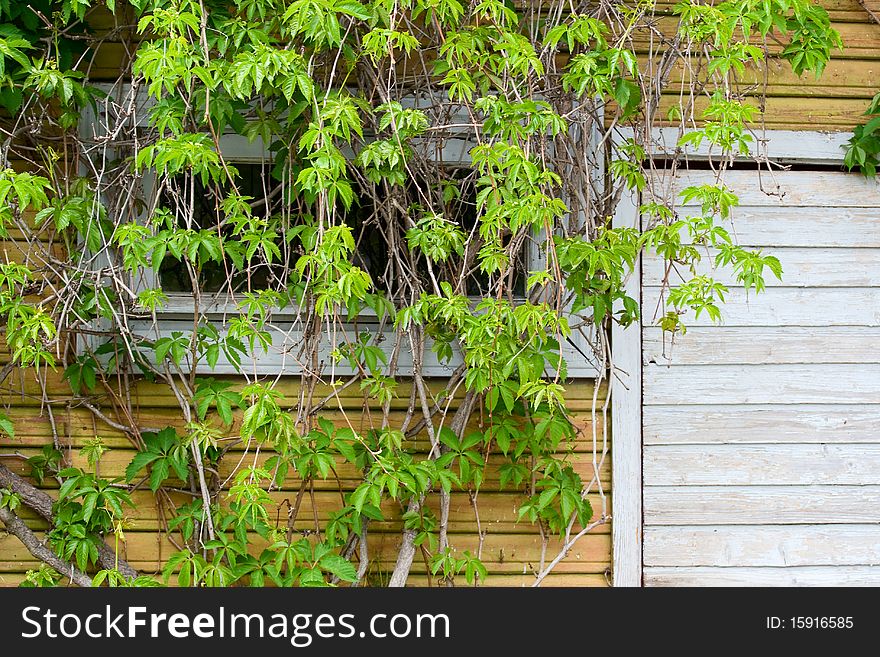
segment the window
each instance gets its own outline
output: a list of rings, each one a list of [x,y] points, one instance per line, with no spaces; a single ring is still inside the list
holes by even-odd
[[[181,176],[164,186],[160,194],[159,206],[169,212],[168,218],[179,226],[197,230],[208,229],[217,226],[225,191],[229,193],[228,184],[218,191],[216,187],[203,184],[200,180],[186,176]],[[224,263],[212,261],[206,264],[199,273],[198,285],[200,290],[207,293],[218,293],[226,289],[233,293],[248,289],[259,289],[280,287],[283,282],[283,267],[290,260],[285,257],[284,262],[260,263],[248,272],[230,272]],[[237,187],[240,194],[254,199],[253,212],[255,217],[264,221],[270,219],[272,201],[270,191],[271,178],[267,175],[268,163],[252,162],[233,162],[229,164],[238,172]],[[193,281],[181,260],[169,254],[163,260],[158,273],[158,285],[166,294],[185,293],[190,294],[193,290]],[[228,226],[224,231],[226,238],[230,232]]]
[[[224,221],[223,201],[232,191],[228,183],[218,184],[188,175],[180,175],[160,181],[151,172],[142,178],[145,207],[142,220],[155,222],[158,228],[185,228],[195,231],[220,229],[225,242],[231,236],[234,227]],[[286,285],[285,270],[294,260],[282,234],[276,242],[280,254],[270,261],[256,256],[243,271],[233,273],[233,268],[221,260],[207,262],[197,276],[201,307],[210,312],[225,314],[235,312],[236,298],[245,292],[263,289],[284,289]],[[261,142],[251,143],[239,135],[229,135],[219,138],[225,159],[234,176],[237,194],[248,200],[253,218],[267,222],[277,221],[280,198],[271,174],[273,164],[270,154]],[[170,299],[159,315],[164,317],[190,314],[194,311],[193,288],[193,274],[176,255],[167,251],[158,271],[146,270],[132,284],[136,293],[149,288],[160,288]]]
[[[443,208],[442,216],[452,218],[465,234],[472,237],[479,228],[477,217],[477,173],[470,166],[469,152],[474,144],[465,134],[447,139],[443,152],[420,158],[421,166],[400,186],[371,185],[354,165],[350,167],[356,194],[351,207],[339,215],[352,228],[357,248],[351,261],[369,273],[376,288],[396,298],[398,304],[410,303],[416,290],[433,291],[433,281],[450,283],[458,292],[477,297],[487,296],[492,280],[478,265],[476,239],[467,239],[467,247],[447,264],[432,262],[431,267],[419,250],[393,250],[398,256],[389,259],[388,239],[405,240],[409,229],[431,209]],[[253,217],[273,224],[277,233],[277,254],[271,260],[256,258],[244,272],[233,274],[223,262],[209,262],[194,276],[177,256],[167,251],[158,270],[145,269],[130,284],[134,293],[161,287],[169,301],[153,316],[136,320],[132,326],[145,336],[164,336],[193,330],[193,283],[195,278],[200,292],[199,310],[221,333],[229,329],[227,321],[239,313],[235,305],[246,292],[264,289],[289,290],[289,273],[302,252],[291,231],[313,209],[289,194],[289,189],[273,175],[273,156],[259,139],[252,143],[238,135],[223,135],[219,141],[224,160],[237,171],[235,192],[248,200]],[[143,177],[143,196],[149,209],[161,208],[159,219],[168,227],[184,227],[194,231],[207,230],[232,231],[232,227],[222,223],[223,201],[232,190],[228,187],[186,175],[159,181],[153,174]],[[308,364],[297,362],[303,333],[298,308],[289,305],[271,316],[272,346],[247,369],[256,374],[296,373]],[[511,246],[509,237],[503,238],[503,248],[512,254],[505,288],[511,301],[525,296],[525,283],[529,270],[541,267],[543,236],[519,236],[520,243]],[[386,351],[392,350],[394,340],[384,339],[388,324],[360,316],[356,323],[340,327],[350,338],[369,331]],[[425,351],[424,374],[445,377],[457,368],[460,358],[442,364],[430,350]],[[343,335],[327,335],[320,356],[326,368]],[[581,363],[588,348],[585,344],[564,349],[570,362]],[[405,375],[411,365],[409,349],[400,349],[397,373]],[[221,357],[215,368],[204,373],[232,373],[237,369]],[[137,100],[144,127],[150,101],[143,94]],[[84,129],[92,130],[101,124],[100,115],[84,119]],[[595,372],[588,363],[584,375],[569,367],[570,376],[591,375]],[[334,365],[338,375],[346,368]]]
[[[470,238],[477,233],[476,172],[464,165],[439,163],[429,175],[416,176],[399,189],[392,190],[395,199],[386,198],[383,190],[367,183],[356,184],[353,205],[340,216],[352,229],[356,244],[353,262],[369,273],[376,289],[393,295],[395,275],[414,276],[425,290],[431,290],[431,275],[425,257],[416,250],[411,263],[394,263],[389,260],[389,239],[405,239],[406,226],[387,226],[389,204],[404,208],[414,217],[425,213],[425,204],[434,209],[443,208],[443,216],[452,221]],[[227,164],[237,172],[236,187],[238,195],[249,199],[254,217],[273,225],[279,237],[277,241],[279,256],[272,261],[259,261],[244,272],[233,273],[223,262],[210,262],[199,271],[198,282],[201,293],[234,297],[244,291],[286,288],[288,270],[295,264],[297,253],[294,243],[285,237],[296,222],[295,213],[285,221],[277,217],[282,205],[279,181],[272,176],[273,167],[270,161],[229,160]],[[157,209],[168,223],[198,231],[223,224],[223,201],[232,191],[229,185],[205,184],[197,178],[184,175],[165,182],[158,192]],[[469,238],[464,253],[444,263],[434,262],[433,277],[459,287],[457,277],[463,268],[465,275],[461,285],[469,296],[481,297],[490,294],[491,279],[477,264],[478,240]],[[163,260],[155,284],[167,294],[190,296],[193,291],[193,278],[181,259],[169,253]],[[527,243],[522,243],[509,270],[507,287],[515,298],[524,297],[529,252]],[[228,226],[223,229],[224,237],[230,237],[231,230]],[[405,272],[397,271],[407,264],[412,265]]]

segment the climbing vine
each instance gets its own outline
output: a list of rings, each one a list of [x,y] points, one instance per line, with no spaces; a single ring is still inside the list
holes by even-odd
[[[479,584],[492,575],[482,559],[481,491],[489,478],[520,496],[515,521],[535,526],[544,547],[532,573],[539,586],[584,535],[612,519],[601,470],[608,456],[607,397],[619,386],[609,328],[639,321],[639,303],[624,291],[638,257],[657,253],[665,260],[663,307],[643,312],[671,334],[685,331],[689,316],[721,318],[727,288],[702,263],[731,269],[737,284],[757,292],[783,268],[774,255],[740,247],[728,227],[738,200],[723,178],[733,158],[751,158],[772,172],[755,138],[762,90],[744,83],[773,58],[786,60],[796,74],[819,74],[840,42],[824,10],[804,0],[736,0],[656,6],[651,1],[518,4],[499,0],[170,0],[1,2],[0,7],[0,102],[5,109],[0,154],[0,236],[19,254],[0,265],[0,311],[13,367],[53,423],[59,409],[85,409],[93,416],[97,435],[82,448],[83,467],[73,467],[58,434],[18,472],[0,462],[0,520],[46,565],[27,574],[26,585],[227,586],[404,585],[419,558],[428,582]],[[176,548],[159,573],[139,573],[124,560],[134,491],[154,494],[164,534]],[[595,372],[589,434],[576,422],[565,392],[573,370]],[[673,192],[668,176],[696,153],[708,154],[714,182]],[[461,549],[449,524],[452,497],[466,499],[480,536],[475,549]],[[118,479],[100,474],[111,449],[98,435],[112,428],[138,450]],[[376,530],[399,532],[392,566],[377,567],[368,537]],[[161,424],[142,413],[138,389],[173,400],[175,415]],[[646,222],[642,230],[613,223],[618,204],[634,200]],[[18,517],[25,506],[50,523],[42,539]],[[653,130],[663,125],[677,134],[675,149],[660,149]],[[578,464],[577,442],[590,445],[589,467]],[[3,415],[0,430],[12,438],[17,427]],[[69,390],[61,397],[49,385],[60,376]],[[57,481],[54,498],[36,486]]]

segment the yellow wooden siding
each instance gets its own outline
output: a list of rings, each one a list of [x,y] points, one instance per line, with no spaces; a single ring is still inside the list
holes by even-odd
[[[44,445],[53,443],[53,429],[43,399],[50,400],[55,429],[68,465],[88,466],[78,450],[89,440],[99,435],[110,450],[102,459],[98,468],[102,477],[120,477],[136,452],[128,436],[100,421],[86,408],[71,407],[71,391],[59,370],[44,372],[45,389],[38,383],[32,370],[13,370],[0,385],[0,407],[15,424],[16,438],[0,434],[0,459],[15,472],[26,476],[29,469],[22,458],[36,455]],[[529,586],[540,563],[542,546],[538,530],[526,522],[517,523],[517,509],[523,500],[522,494],[499,490],[498,466],[503,462],[502,454],[491,454],[479,503],[481,525],[486,534],[482,554],[491,574],[489,585]],[[133,493],[134,508],[126,508],[130,523],[124,554],[139,571],[156,574],[175,548],[164,535],[156,498],[146,487]],[[580,541],[544,584],[548,586],[605,586],[611,557],[610,526],[601,526]],[[130,390],[140,426],[160,428],[172,425],[182,431],[185,424],[173,393],[166,386],[140,381]],[[592,474],[592,382],[582,381],[569,387],[569,405],[580,430],[572,444],[563,447],[572,451],[571,458],[587,481]],[[402,529],[399,511],[385,504],[386,522],[370,525],[371,576],[381,583],[381,571],[391,572]],[[0,260],[25,262],[35,269],[45,265],[37,254],[49,250],[56,258],[64,258],[64,249],[52,232],[44,229],[34,236],[41,244],[28,250],[18,233],[10,230],[10,240],[0,240]],[[476,552],[479,543],[473,509],[467,494],[452,497],[449,526],[450,544],[458,550]],[[27,571],[39,565],[16,537],[0,533],[0,586],[17,586]],[[339,404],[329,404],[322,415],[337,424],[365,431],[370,425],[363,399],[353,387],[339,393]],[[336,480],[315,483],[318,516],[323,524],[331,513],[342,505]],[[292,474],[272,496],[286,522],[286,502],[295,499],[300,480]],[[402,424],[409,397],[409,386],[401,383],[398,397],[391,405],[391,426]],[[342,464],[337,470],[343,492],[356,487],[359,475],[352,466]],[[276,388],[294,405],[299,387],[299,377],[284,377]],[[244,453],[242,445],[231,449],[221,464],[220,475],[226,478]],[[305,495],[296,528],[310,530],[314,525],[311,502]],[[42,533],[48,524],[25,507],[18,511],[29,527]],[[410,583],[417,586],[427,583],[425,564],[418,553]],[[610,490],[610,456],[600,470],[600,480],[606,493]],[[0,326],[0,369],[10,361],[10,354]],[[427,452],[427,437],[423,434],[415,438],[414,448]],[[317,386],[314,395],[319,400],[332,393],[329,386]],[[558,551],[559,541],[549,543],[546,553],[551,560]],[[597,516],[603,510],[599,496],[590,497]],[[53,497],[58,486],[51,478],[43,485]],[[99,395],[95,401],[112,417],[107,400]],[[16,170],[34,170],[23,161],[10,162]],[[240,412],[227,435],[238,436]],[[188,496],[171,494],[176,504],[188,502]],[[272,453],[263,449],[257,463],[264,463]],[[480,418],[475,412],[469,428],[478,429]],[[254,548],[260,550],[263,539],[253,534]],[[442,389],[442,382],[431,382],[430,387],[436,392]],[[214,377],[241,384],[234,376]],[[604,386],[599,390],[600,408],[606,392]],[[597,424],[597,433],[601,441],[602,425]],[[41,293],[44,297],[52,292],[48,288]]]
[[[498,467],[502,460],[501,454],[491,454],[479,503],[480,521],[485,534],[482,556],[491,574],[489,585],[529,586],[540,563],[542,544],[537,528],[517,521],[517,509],[523,500],[521,493],[499,490]],[[88,410],[69,406],[69,390],[58,374],[48,374],[46,394],[52,402],[55,425],[66,457],[72,465],[86,466],[79,450],[85,441],[99,435],[111,449],[98,464],[102,477],[120,476],[136,451],[124,434],[95,419]],[[27,469],[23,460],[8,455],[30,456],[53,439],[48,413],[40,408],[41,390],[30,371],[12,373],[0,388],[0,397],[16,427],[16,439],[0,436],[0,451],[7,466],[23,475]],[[136,569],[156,574],[175,548],[160,530],[161,523],[156,498],[148,489],[133,492],[134,508],[126,509],[131,525],[127,532],[125,555]],[[611,554],[610,526],[604,525],[582,538],[546,581],[549,586],[606,586]],[[579,431],[574,441],[562,448],[571,451],[571,459],[586,481],[592,476],[592,382],[584,381],[567,386],[570,408]],[[402,527],[399,510],[387,503],[383,508],[388,521],[371,524],[369,541],[371,562],[369,574],[377,584],[392,570]],[[172,394],[164,387],[140,381],[131,392],[139,408],[139,423],[144,426],[183,426]],[[451,545],[459,551],[477,552],[479,539],[471,501],[465,493],[452,497],[449,526]],[[39,565],[14,536],[0,537],[0,586],[17,586],[26,571]],[[316,483],[316,507],[322,525],[340,504],[340,486],[335,479]],[[348,391],[340,392],[340,405],[355,428],[368,425],[362,398]],[[278,506],[270,511],[285,523],[286,501],[293,501],[300,483],[293,473],[271,497]],[[341,465],[338,470],[342,491],[352,490],[357,484],[357,473],[349,466]],[[305,495],[296,528],[309,530],[314,524],[311,502]],[[392,406],[392,424],[401,422],[409,393],[402,383],[399,398]],[[417,586],[427,584],[425,564],[418,553],[409,583]],[[244,453],[241,445],[228,453],[221,465],[220,476],[226,476]],[[298,387],[298,377],[283,378],[278,387],[292,404]],[[47,523],[25,508],[19,513],[32,529],[43,531]],[[610,490],[610,457],[599,471],[604,491]],[[324,415],[340,426],[343,422],[343,411],[328,409]],[[560,547],[558,538],[549,542],[546,553],[551,560]],[[590,496],[597,517],[603,509],[599,495]],[[424,451],[428,446],[424,435],[415,439],[415,448]],[[50,479],[43,486],[53,496],[57,485]],[[264,540],[253,534],[253,549],[260,550]],[[187,501],[187,496],[171,493],[176,504]],[[238,416],[227,435],[237,437]],[[263,449],[257,460],[262,463],[271,454]],[[477,429],[479,414],[475,413],[470,424]],[[316,390],[318,397],[329,393],[329,388]],[[601,416],[596,427],[601,442]],[[253,449],[246,462],[252,463]],[[430,387],[440,389],[439,381]],[[602,400],[606,389],[599,390]]]
[[[787,62],[770,58],[766,64],[766,71],[751,67],[742,78],[737,91],[747,97],[747,101],[761,108],[763,112],[756,116],[755,125],[771,129],[850,131],[864,120],[864,113],[870,100],[880,89],[880,25],[872,23],[836,23],[832,26],[840,32],[844,43],[844,50],[832,52],[832,59],[821,76],[817,77],[811,73],[796,76]],[[662,120],[668,117],[670,109],[688,101],[692,84],[704,82],[705,74],[693,78],[685,72],[685,65],[681,62],[673,71],[660,103],[659,116]],[[698,96],[695,103],[695,114],[698,118],[708,102],[708,96]],[[771,52],[779,52],[781,46],[771,47]],[[671,29],[675,25],[672,21],[666,24]]]
[[[762,119],[767,129],[798,129],[848,131],[861,121],[868,102],[880,88],[880,28],[857,0],[819,0],[819,4],[828,11],[834,27],[841,35],[844,45],[843,51],[835,51],[825,72],[818,79],[811,73],[795,76],[787,63],[776,60],[769,61],[766,92],[768,97]],[[93,80],[112,80],[117,78],[119,70],[131,61],[134,46],[111,38],[102,43],[95,56],[87,60]],[[680,66],[672,76],[661,103],[660,116],[665,117],[672,106],[678,104],[680,95],[691,83]],[[668,34],[674,33],[678,19],[670,14],[676,0],[660,0],[657,4],[657,29]],[[741,92],[752,96],[763,92],[764,71],[753,74],[740,88]],[[91,21],[99,33],[113,29],[114,17],[96,12]],[[648,31],[644,29],[636,39],[636,50],[644,57],[648,50]],[[779,52],[783,46],[772,42],[771,52]],[[760,86],[750,89],[748,85],[753,82]],[[867,5],[880,4],[873,1]]]
[[[832,60],[820,78],[810,73],[796,77],[787,63],[771,59],[768,63],[765,111],[758,123],[769,129],[798,129],[848,131],[861,121],[867,103],[880,88],[880,25],[867,21],[867,13],[859,7],[857,11],[847,3],[834,0],[824,0],[820,3],[830,10],[834,28],[842,35],[844,49],[833,53]],[[131,46],[107,41],[102,44],[91,63],[91,75],[94,80],[109,80],[117,78],[120,65],[131,60]],[[659,116],[666,117],[670,108],[678,103],[682,91],[687,90],[691,82],[680,67],[673,74],[663,96]],[[750,96],[763,93],[764,72],[752,74],[740,88],[741,92]],[[658,27],[668,33],[674,31],[677,20],[671,16],[658,19]],[[637,52],[643,56],[647,54],[647,36],[643,42],[637,42]],[[774,44],[770,52],[780,52],[781,46]],[[758,87],[749,88],[753,81]]]

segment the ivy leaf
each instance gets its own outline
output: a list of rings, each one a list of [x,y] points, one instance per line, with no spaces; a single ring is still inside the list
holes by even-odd
[[[350,582],[355,582],[357,579],[357,572],[353,564],[341,556],[334,554],[327,554],[320,559],[319,563],[322,569],[331,573],[343,581]]]
[[[335,3],[335,10],[345,13],[361,20],[366,20],[371,17],[371,13],[366,8],[366,7],[356,0],[342,0]]]
[[[169,475],[169,464],[167,459],[159,459],[154,461],[152,468],[149,484],[151,491],[155,493]]]
[[[98,493],[90,493],[85,496],[83,500],[83,509],[82,507],[83,520],[88,523],[95,509],[98,498]]]
[[[0,413],[0,431],[6,434],[11,438],[15,438],[15,431],[13,422],[9,418],[6,414]]]

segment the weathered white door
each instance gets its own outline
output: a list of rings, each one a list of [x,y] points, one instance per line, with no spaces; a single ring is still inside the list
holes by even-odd
[[[769,175],[733,168],[723,179],[741,198],[731,224],[738,242],[777,254],[785,271],[781,283],[770,274],[765,293],[745,295],[727,271],[715,276],[731,286],[721,326],[713,326],[707,317],[685,316],[688,332],[670,343],[654,325],[664,264],[648,257],[642,262],[642,353],[643,583],[649,585],[880,585],[880,183],[835,170],[796,170]],[[678,176],[678,188],[711,181],[711,171],[691,171]],[[708,272],[712,257],[703,257]]]

